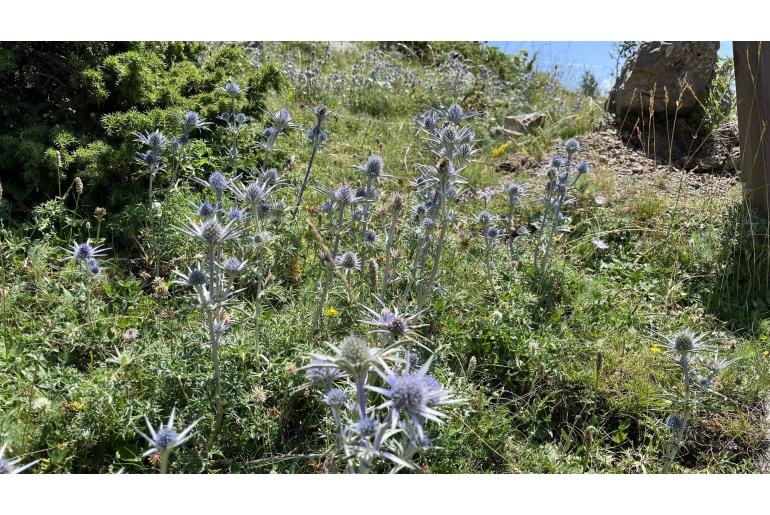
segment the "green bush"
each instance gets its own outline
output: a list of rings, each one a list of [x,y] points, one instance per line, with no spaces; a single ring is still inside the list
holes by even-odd
[[[279,91],[284,83],[281,74],[272,64],[255,68],[246,52],[238,44],[209,48],[200,43],[164,42],[158,43],[0,42],[0,112],[6,121],[0,129],[0,176],[13,210],[23,212],[36,203],[60,194],[79,175],[86,185],[80,205],[91,210],[96,206],[106,207],[112,213],[118,212],[144,194],[146,187],[136,180],[138,168],[133,159],[138,147],[131,132],[160,129],[168,134],[179,132],[181,114],[194,109],[211,122],[230,108],[220,86],[231,76],[247,90],[240,108],[251,116],[259,116],[265,106],[265,96],[272,91]],[[206,146],[220,143],[207,139],[203,149],[194,147],[198,157],[207,153]]]

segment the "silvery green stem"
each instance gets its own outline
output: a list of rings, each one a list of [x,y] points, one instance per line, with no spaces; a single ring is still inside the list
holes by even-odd
[[[359,421],[365,420],[366,416],[366,393],[365,389],[366,377],[367,374],[364,374],[356,378],[356,382],[357,400],[359,415]]]
[[[257,358],[259,360],[260,348],[261,322],[261,299],[263,283],[264,265],[264,257],[261,247],[258,251],[258,265],[257,284],[256,303],[255,326],[255,343]]]
[[[219,299],[219,295],[217,290],[219,281],[215,281],[215,261],[216,245],[209,245],[209,293],[210,297],[207,311],[208,319],[209,338],[211,350],[211,355],[214,377],[214,392],[215,410],[217,418],[217,422],[214,435],[218,432],[222,417],[221,392],[221,383],[218,347],[218,340],[214,326],[215,320],[215,312]]]
[[[507,217],[506,229],[506,233],[508,237],[508,247],[511,259],[515,258],[514,257],[513,239],[512,224],[513,211],[514,209],[513,203],[509,202]]]
[[[166,450],[164,451],[160,451],[160,473],[162,474],[166,474],[168,470],[168,464],[170,451]]]
[[[369,197],[371,193],[372,185],[372,180],[371,176],[367,175],[366,196],[364,204],[364,211],[362,219],[362,226],[360,244],[360,253],[361,257],[360,272],[362,276],[365,274],[366,262],[366,251],[365,234],[368,229],[369,215],[370,212]],[[362,298],[363,296],[363,290],[362,292]]]
[[[294,219],[296,219],[298,215],[299,210],[302,200],[309,178],[312,167],[317,151],[318,147],[317,145],[313,145],[312,151],[304,177],[298,193],[296,204],[294,210]]]
[[[328,263],[320,299],[317,307],[313,323],[313,331],[317,327],[325,305],[329,287],[331,286],[332,272],[333,263]],[[335,229],[335,235],[332,253],[332,260],[336,257],[338,253],[344,214],[344,206],[340,206],[338,209],[338,217]]]
[[[237,151],[238,145],[238,130],[239,130],[236,119],[237,112],[236,105],[235,97],[232,97],[232,113],[233,135],[233,146]],[[237,152],[232,158],[233,176],[237,175]]]
[[[445,180],[441,180],[441,199],[442,221],[438,240],[434,251],[431,276],[426,288],[422,292],[418,301],[418,306],[417,311],[421,310],[427,296],[430,296],[434,287],[439,271],[444,242],[448,228],[448,218],[446,198],[445,196],[446,190]]]
[[[423,254],[423,249],[427,242],[427,236],[420,234],[417,240],[417,242],[412,263],[412,268],[413,272],[406,286],[397,303],[397,307],[401,307],[402,302],[407,298],[417,280],[419,274],[418,270],[418,266],[421,262],[421,257]],[[424,238],[426,241],[425,245],[423,242]],[[422,266],[424,266],[424,261],[422,261]],[[422,220],[418,221],[421,225]]]
[[[394,236],[397,224],[398,212],[394,209],[391,221],[391,224],[386,236],[385,261],[381,294],[381,298],[384,299],[387,291],[389,281],[391,260],[391,250]]]
[[[663,468],[663,474],[668,472],[683,442],[684,436],[686,432],[691,412],[690,400],[691,396],[690,391],[690,375],[689,364],[683,355],[682,359],[683,379],[685,389],[684,406],[684,410],[681,421],[681,427],[677,429],[675,436],[670,446],[666,461]]]

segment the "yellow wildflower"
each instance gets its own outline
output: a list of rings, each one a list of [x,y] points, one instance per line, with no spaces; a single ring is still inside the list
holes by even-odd
[[[768,357],[770,355],[770,351],[767,351],[767,350],[763,352],[763,356],[766,357]]]
[[[339,311],[335,309],[336,308],[329,306],[324,312],[324,316],[331,317],[337,317],[340,315]]]
[[[506,152],[510,146],[510,143],[504,143],[492,150],[492,157],[496,158],[500,156]]]
[[[657,345],[654,345],[650,347],[650,350],[654,353],[659,353],[663,350],[662,349],[661,347]]]

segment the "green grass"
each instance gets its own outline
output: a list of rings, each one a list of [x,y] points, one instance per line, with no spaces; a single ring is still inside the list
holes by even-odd
[[[496,247],[492,287],[485,276],[480,239],[462,240],[482,203],[475,199],[461,205],[457,225],[451,229],[436,293],[423,316],[420,332],[437,352],[435,374],[466,402],[452,409],[447,424],[430,428],[436,447],[418,458],[424,470],[437,473],[542,472],[660,472],[664,458],[665,424],[679,376],[673,358],[653,350],[663,334],[683,327],[712,332],[723,356],[742,358],[717,383],[716,391],[692,420],[692,430],[674,467],[677,472],[757,472],[765,438],[761,407],[770,388],[767,228],[752,222],[735,189],[720,199],[663,196],[653,185],[635,187],[615,182],[611,171],[595,164],[591,175],[579,187],[579,204],[571,209],[574,231],[557,239],[553,287],[542,293],[533,281],[532,258],[534,238],[520,238],[518,260],[510,261],[505,244]],[[215,423],[210,401],[210,364],[199,316],[168,273],[161,284],[151,279],[152,259],[141,254],[147,209],[137,204],[101,229],[108,243],[132,241],[111,251],[102,277],[86,294],[62,251],[71,224],[80,240],[96,227],[91,213],[72,213],[72,203],[54,199],[29,220],[6,221],[2,236],[0,384],[0,439],[13,442],[14,456],[44,460],[37,470],[52,472],[148,472],[143,443],[135,431],[146,413],[156,423],[176,405],[182,424],[204,415],[195,437],[174,455],[172,472],[316,472],[322,467],[319,458],[280,459],[287,454],[323,454],[333,421],[315,392],[299,389],[304,378],[295,370],[307,362],[307,353],[351,333],[363,333],[362,312],[335,280],[328,302],[340,316],[324,316],[318,336],[309,333],[321,278],[314,239],[302,228],[285,237],[269,258],[278,264],[263,301],[263,359],[256,355],[252,339],[254,291],[249,285],[232,311],[237,319],[221,355],[224,381],[225,429],[217,442],[209,439]],[[385,95],[363,109],[358,100],[330,102],[337,115],[329,126],[329,145],[318,154],[313,183],[326,189],[357,178],[353,168],[371,151],[381,152],[394,181],[384,188],[408,193],[417,163],[426,159],[410,116],[423,106],[419,97],[396,101]],[[167,270],[192,264],[202,249],[170,229],[188,214],[188,185],[165,200]],[[500,142],[484,140],[474,162],[463,173],[472,188],[499,187],[504,179],[496,171],[492,151]],[[584,133],[593,126],[580,111],[575,124],[553,122],[531,146],[550,156],[554,139]],[[309,153],[298,131],[279,141],[280,156],[295,156],[290,182],[300,181]],[[527,177],[532,194],[517,213],[517,226],[539,214],[540,177]],[[285,106],[308,124],[295,88],[267,100],[270,106]],[[327,67],[344,69],[355,57],[335,54]],[[506,199],[499,192],[488,209],[502,215]],[[595,250],[590,240],[598,235],[611,246],[605,254]],[[321,194],[310,189],[304,205],[320,204]],[[591,199],[600,194],[612,199],[607,207],[596,207]],[[138,339],[125,341],[125,330],[138,329]],[[295,189],[286,187],[282,194],[290,205]],[[124,358],[110,361],[119,350]]]

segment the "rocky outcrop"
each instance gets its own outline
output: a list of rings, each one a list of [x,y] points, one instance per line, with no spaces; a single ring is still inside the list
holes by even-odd
[[[705,96],[714,77],[719,47],[719,42],[702,42],[684,41],[678,42],[652,41],[642,42],[636,53],[627,60],[609,96],[608,110],[619,117],[631,113],[637,114],[662,113],[685,115],[691,112]]]
[[[659,163],[699,172],[731,172],[735,170],[738,153],[737,131],[729,125],[712,131],[704,131],[696,109],[709,94],[709,89],[715,76],[719,42],[671,42],[656,41],[642,43],[636,53],[627,60],[609,96],[607,110],[615,116],[618,133],[626,144],[643,151]]]

